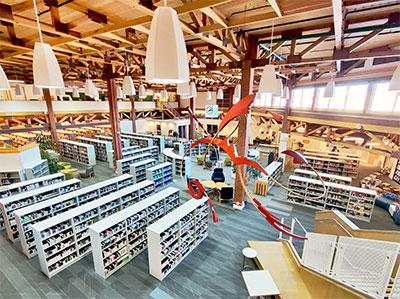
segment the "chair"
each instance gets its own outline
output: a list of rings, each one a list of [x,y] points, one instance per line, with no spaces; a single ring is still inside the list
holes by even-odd
[[[61,169],[70,169],[72,167],[71,164],[72,163],[66,162],[61,162],[63,161],[57,163],[57,164],[60,168]]]
[[[215,182],[225,182],[225,177],[223,171],[223,169],[221,168],[215,168],[213,173],[211,179],[212,180]]]
[[[221,203],[221,201],[225,200],[225,201],[229,200],[233,200],[233,187],[229,186],[230,187],[222,187],[219,191],[219,203]]]
[[[83,173],[82,171],[80,174],[83,179],[84,178],[89,178],[93,176],[95,176],[94,168],[92,167],[87,168]]]
[[[210,156],[211,157],[209,157],[211,161],[217,161],[217,154],[215,150],[213,150],[212,152],[211,150]]]
[[[205,169],[212,170],[214,166],[214,162],[212,161],[205,161],[204,166]]]
[[[226,157],[224,160],[224,165],[227,166],[229,165],[230,167],[232,165],[232,161],[230,157]]]
[[[205,157],[203,156],[197,156],[197,161],[198,165],[203,165],[204,163]]]

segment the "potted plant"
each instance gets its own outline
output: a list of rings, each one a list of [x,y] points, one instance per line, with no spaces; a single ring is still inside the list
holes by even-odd
[[[41,154],[41,158],[47,160],[50,172],[51,173],[57,173],[60,168],[58,164],[59,160],[59,154],[57,153],[56,142],[48,136],[45,135],[41,133],[41,134],[36,137],[36,141],[39,145],[40,152]]]

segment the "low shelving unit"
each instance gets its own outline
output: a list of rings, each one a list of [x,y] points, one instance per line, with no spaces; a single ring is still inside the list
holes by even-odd
[[[133,155],[130,157],[115,161],[117,162],[117,173],[120,175],[126,173],[130,173],[130,165],[142,161],[147,160],[152,158],[151,153],[142,153],[144,154],[134,155]]]
[[[60,155],[69,160],[83,164],[88,165],[96,165],[96,159],[94,146],[89,144],[68,140],[59,140],[59,144],[58,148]]]
[[[124,154],[140,149],[139,146],[131,146],[123,148],[122,149],[122,153],[124,159]],[[114,168],[114,152],[115,151],[111,150],[109,151],[108,152],[108,159],[110,168]]]
[[[47,160],[43,159],[35,163],[29,167],[24,169],[25,171],[26,179],[29,180],[33,179],[38,178],[49,175],[50,173]]]
[[[91,252],[91,243],[88,229],[90,225],[136,203],[137,202],[146,198],[154,192],[154,182],[144,181],[85,204],[35,224],[32,227],[33,232],[41,269],[46,276],[51,277],[64,270]]]
[[[319,172],[338,175],[342,175],[352,177],[357,177],[358,175],[360,160],[359,158],[347,157],[323,157],[309,156],[305,156],[309,163],[313,168]],[[301,164],[299,168],[309,170],[309,167],[305,164]]]
[[[146,169],[156,165],[157,161],[154,159],[147,159],[140,162],[130,164],[130,174],[133,175],[134,181],[136,183],[146,180]]]
[[[339,184],[347,185],[351,185],[352,179],[353,178],[348,177],[330,174],[323,173],[319,173],[319,174],[324,181]],[[313,179],[318,179],[314,171],[307,170],[297,168],[299,169],[295,169],[294,174],[294,175]]]
[[[161,188],[165,187],[171,184],[172,184],[173,180],[172,167],[172,163],[168,162],[164,162],[164,163],[154,166],[150,168],[146,169],[146,179],[154,181],[155,185],[155,189],[156,191]]]
[[[138,149],[122,152],[122,159],[126,159],[131,157],[140,155],[145,154],[150,154],[153,159],[154,157],[154,156],[151,148],[138,148]],[[114,160],[110,161],[109,164],[110,168],[114,168]],[[157,161],[158,159],[158,155],[156,159]],[[110,154],[111,155],[114,155],[112,154],[114,153]],[[112,156],[113,158],[114,159],[114,157]]]
[[[125,132],[122,134],[130,136],[136,136],[151,139],[153,140],[153,145],[158,147],[159,149],[159,151],[160,155],[163,151],[165,147],[165,137],[163,136],[146,134],[142,133],[129,133]]]
[[[80,142],[90,144],[94,146],[96,159],[103,161],[108,161],[108,152],[112,150],[113,149],[112,142],[102,140],[94,139],[83,137],[79,137],[76,139]]]
[[[100,135],[95,135],[94,138],[100,140],[107,141],[112,143],[113,141],[112,137],[108,136]],[[121,137],[121,142],[122,148],[125,148],[130,146],[130,144],[129,140],[122,138]]]
[[[360,158],[358,155],[349,153],[341,152],[323,151],[310,149],[306,149],[308,150],[305,150],[304,155],[308,156],[333,157],[346,157],[359,159]]]
[[[130,141],[130,145],[133,146],[133,145],[137,145],[142,148],[150,147],[153,146],[153,139],[148,138],[144,137],[135,136],[128,134],[122,133],[121,136],[121,138],[127,139]]]
[[[65,181],[40,188],[19,194],[1,199],[0,202],[0,207],[2,212],[4,223],[5,229],[6,227],[8,237],[11,242],[15,242],[19,237],[16,221],[14,217],[14,211],[33,204],[48,200],[57,196],[79,189],[81,186],[81,181],[77,179],[70,179],[72,180]]]
[[[287,196],[287,200],[293,203],[321,210],[338,210],[349,217],[369,222],[372,214],[376,196],[376,191],[340,184],[326,182],[324,183],[327,188],[327,192],[325,196],[319,199],[304,199],[288,192]],[[323,194],[323,186],[321,181],[292,175],[289,178],[289,188],[302,195],[312,197],[317,197]]]
[[[22,250],[27,257],[30,258],[36,255],[36,246],[34,240],[33,232],[31,226],[36,223],[39,222],[87,203],[106,195],[123,189],[134,184],[133,179],[131,175],[122,175],[111,179],[94,184],[88,186],[66,194],[23,208],[14,211],[14,214],[20,238]]]
[[[179,189],[170,187],[160,192],[156,193],[145,200],[138,203],[113,215],[90,226],[89,230],[93,251],[93,257],[96,273],[105,279],[114,273],[142,252],[147,248],[147,238],[146,227],[172,211],[178,207],[180,203],[179,194]]]
[[[183,158],[183,156],[175,154],[172,148],[165,148],[163,153],[164,155],[164,161],[172,163],[172,170],[174,175],[180,175],[181,173],[181,164],[183,160],[182,174],[185,178],[185,176],[190,177],[191,175],[191,161],[190,156]]]
[[[199,200],[192,199],[151,225],[147,227],[148,245],[148,257],[150,274],[160,280],[162,280],[196,247],[208,236],[209,215],[207,199],[203,198]]]
[[[0,186],[5,186],[19,182],[24,181],[25,179],[25,174],[23,169],[17,169],[13,170],[8,170],[0,171]]]

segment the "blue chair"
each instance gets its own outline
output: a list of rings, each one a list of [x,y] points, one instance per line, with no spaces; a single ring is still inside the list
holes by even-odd
[[[217,183],[218,182],[225,182],[225,177],[223,172],[223,168],[215,168],[211,178],[211,180]]]

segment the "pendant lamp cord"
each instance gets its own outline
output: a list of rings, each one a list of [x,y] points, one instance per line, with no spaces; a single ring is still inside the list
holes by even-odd
[[[167,0],[164,0],[164,6],[167,6]]]
[[[128,60],[127,51],[125,51],[125,71],[126,77],[128,74]]]
[[[271,35],[270,50],[270,56],[272,59],[271,55],[272,57],[272,46],[273,42],[274,30],[274,18],[272,21],[272,28]]]
[[[87,66],[87,79],[90,79],[89,73],[88,62],[87,57],[85,57],[86,61],[86,66],[87,64],[86,68]]]
[[[35,15],[36,19],[39,32],[40,40],[42,44],[43,42],[43,40],[41,30],[39,19],[39,18],[36,5],[36,1],[34,0],[33,0]]]

